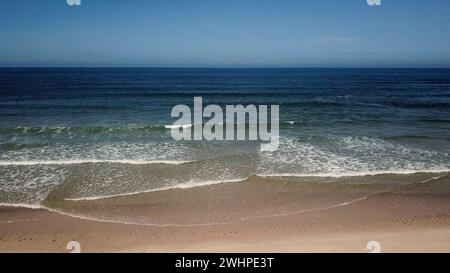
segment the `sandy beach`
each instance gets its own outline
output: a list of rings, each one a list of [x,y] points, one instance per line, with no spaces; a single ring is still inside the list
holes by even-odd
[[[82,252],[368,252],[367,243],[371,241],[379,242],[382,252],[450,252],[450,176],[442,174],[389,175],[345,178],[300,178],[294,182],[292,178],[265,178],[255,177],[243,182],[212,185],[182,189],[165,190],[135,195],[84,201],[49,200],[45,206],[49,209],[40,208],[0,207],[0,252],[70,252],[66,248],[68,241],[80,242]],[[396,183],[390,182],[395,177]]]
[[[0,253],[176,253],[172,255],[150,255],[168,271],[242,269],[248,271],[305,267],[293,254],[290,261],[264,265],[279,253],[450,253],[450,36],[449,1],[391,1],[385,0],[333,1],[149,1],[128,1],[48,0],[44,1],[3,1],[0,10],[0,218]],[[184,259],[189,256],[239,256],[232,253],[249,253],[245,259]],[[164,263],[161,256],[176,257]]]

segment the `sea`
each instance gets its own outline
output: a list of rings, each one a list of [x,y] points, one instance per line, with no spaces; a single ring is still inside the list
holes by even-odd
[[[450,171],[450,69],[410,69],[246,68],[0,68],[0,205],[39,207],[46,203],[49,198],[61,200],[94,200],[157,191],[198,187],[214,184],[237,183],[256,177],[302,177],[306,183],[318,177],[362,177],[397,174],[440,173]],[[195,98],[201,96],[205,105],[279,105],[279,148],[273,151],[260,151],[261,141],[218,141],[194,140],[175,141],[171,135],[172,124],[178,119],[171,116],[172,107],[181,104],[192,106]]]

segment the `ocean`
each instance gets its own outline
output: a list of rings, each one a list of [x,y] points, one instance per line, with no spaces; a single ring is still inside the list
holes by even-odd
[[[223,183],[238,183],[254,177],[332,177],[336,178],[419,173],[438,173],[450,171],[450,69],[321,69],[291,68],[243,69],[176,68],[0,68],[0,204],[38,207],[52,200],[91,200],[156,191]],[[170,127],[176,119],[171,117],[171,108],[179,104],[192,105],[194,96],[202,96],[204,104],[280,105],[280,144],[278,150],[262,152],[258,141],[174,141],[171,136]]]

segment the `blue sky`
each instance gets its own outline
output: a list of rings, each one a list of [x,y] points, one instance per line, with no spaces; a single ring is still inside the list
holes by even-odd
[[[242,67],[443,67],[450,67],[450,0],[382,0],[382,6],[370,6],[363,0],[162,0],[82,0],[82,6],[68,6],[64,0],[1,0],[0,5],[0,66],[147,66]]]

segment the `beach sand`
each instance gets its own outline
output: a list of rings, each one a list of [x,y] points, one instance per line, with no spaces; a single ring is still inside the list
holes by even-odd
[[[51,197],[42,205],[47,208],[0,207],[0,252],[70,252],[66,248],[68,241],[80,242],[82,252],[371,252],[366,248],[369,241],[378,241],[382,252],[450,252],[450,175],[442,174],[388,175],[345,178],[271,178],[253,177],[243,182],[218,184],[184,189],[173,189],[97,200],[71,201]]]

